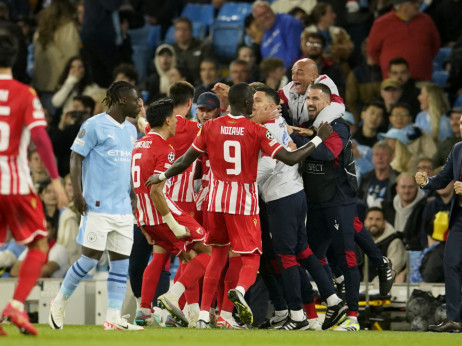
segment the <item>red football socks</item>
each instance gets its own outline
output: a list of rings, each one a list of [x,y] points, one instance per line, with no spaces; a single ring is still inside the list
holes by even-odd
[[[217,246],[212,248],[212,254],[209,265],[207,267],[204,278],[203,287],[201,306],[201,311],[209,311],[213,300],[216,295],[217,286],[223,269],[226,264],[227,260],[228,250],[228,246],[221,247]]]
[[[249,287],[253,285],[256,279],[256,276],[259,268],[260,262],[260,255],[256,254],[249,255],[241,255],[242,265],[240,273],[238,282],[236,286],[241,286],[247,291]]]
[[[161,272],[170,256],[169,254],[162,254],[154,253],[151,261],[146,268],[143,275],[143,280],[141,292],[141,302],[140,304],[141,308],[151,308],[152,303],[157,287]]]
[[[222,295],[223,299],[220,310],[231,312],[233,311],[234,305],[227,297],[227,292],[231,289],[236,288],[237,284],[242,265],[242,261],[240,256],[236,257],[229,257],[229,264],[224,280],[224,294]]]
[[[27,297],[41,275],[41,271],[43,266],[47,261],[47,254],[37,249],[29,249],[25,259],[22,264],[19,273],[17,285],[12,299],[25,303]]]

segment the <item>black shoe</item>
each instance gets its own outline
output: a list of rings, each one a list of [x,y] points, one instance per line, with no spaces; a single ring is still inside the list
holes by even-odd
[[[274,315],[270,318],[265,320],[258,328],[261,329],[271,329],[279,327],[283,325],[289,318],[287,313],[286,315],[282,316],[282,317]]]
[[[444,321],[437,325],[430,325],[429,327],[429,331],[438,332],[444,332],[459,333],[461,330],[461,322],[457,322],[447,319],[444,320]]]
[[[343,281],[339,283],[335,281],[335,279],[334,278],[333,282],[336,289],[337,295],[337,296],[343,300],[345,300],[345,293],[346,295],[345,286],[345,281]]]
[[[275,329],[282,330],[305,330],[309,329],[309,323],[307,319],[305,318],[304,320],[300,321],[295,321],[293,320],[289,317],[283,325]]]
[[[378,267],[377,268],[378,275],[379,279],[379,294],[382,296],[387,296],[390,291],[393,285],[394,279],[396,275],[395,271],[392,270],[392,264],[390,260],[386,257],[383,257],[383,262],[384,264]]]
[[[232,290],[229,290],[227,295],[230,300],[232,301],[236,308],[241,321],[247,325],[251,325],[253,322],[253,314],[249,306],[245,300],[243,295],[242,294],[242,293],[235,289],[230,289]]]
[[[322,328],[324,330],[328,329],[337,324],[344,318],[348,309],[345,305],[343,301],[342,301],[336,305],[328,307],[326,313],[326,315]]]

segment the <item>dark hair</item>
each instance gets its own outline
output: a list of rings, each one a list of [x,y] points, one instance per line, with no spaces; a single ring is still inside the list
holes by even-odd
[[[385,217],[383,209],[379,207],[371,207],[367,209],[365,214],[366,218],[369,213],[374,211],[379,212],[381,213],[383,217]]]
[[[0,67],[7,67],[11,68],[14,64],[18,51],[18,45],[16,40],[14,36],[10,32],[5,29],[0,29]]]
[[[363,107],[363,111],[366,111],[369,107],[373,106],[378,108],[382,110],[382,115],[385,116],[386,114],[386,109],[382,101],[377,99],[373,100],[372,100],[364,105]]]
[[[284,67],[284,61],[281,59],[273,57],[268,57],[264,59],[260,63],[259,67],[262,74],[266,77],[272,72],[276,70],[277,68]]]
[[[95,107],[95,103],[96,104],[93,98],[89,96],[85,95],[78,95],[80,96],[76,96],[72,99],[75,101],[78,101],[82,103],[82,105],[86,108],[90,108],[90,115],[93,115]]]
[[[51,185],[52,182],[50,178],[45,178],[37,183],[38,186],[37,189],[38,194],[41,195],[48,186]]]
[[[128,90],[136,90],[134,86],[131,84],[125,81],[119,81],[111,84],[109,88],[107,90],[105,98],[103,99],[103,103],[109,108],[114,105],[118,105],[120,104],[120,100],[123,96],[124,93]]]
[[[192,23],[190,19],[186,17],[181,17],[177,18],[174,22],[174,26],[175,25],[180,22],[183,22],[188,24],[190,30],[192,31],[193,29]]]
[[[251,13],[247,15],[244,20],[244,28],[246,29],[250,27],[251,25],[255,20],[255,18],[252,13]]]
[[[392,65],[399,65],[404,64],[409,70],[409,65],[408,61],[401,57],[396,57],[389,61],[389,69],[390,69]]]
[[[213,64],[216,70],[219,70],[220,67],[218,62],[214,59],[210,58],[206,58],[202,60],[200,65],[205,62]]]
[[[172,84],[169,89],[169,94],[171,99],[173,99],[175,107],[186,104],[188,100],[193,98],[194,96],[194,88],[189,82],[183,81],[179,81]]]
[[[37,16],[38,18],[38,25],[37,29],[38,37],[38,43],[45,49],[48,44],[54,40],[54,36],[56,31],[64,24],[71,21],[75,13],[75,9],[69,0],[53,0],[48,7],[39,12]]]
[[[311,14],[314,24],[318,24],[320,21],[322,16],[323,16],[326,14],[328,6],[330,6],[330,4],[322,2],[318,2],[312,10]]]
[[[164,123],[166,118],[172,116],[174,107],[174,103],[173,99],[169,98],[163,98],[154,102],[147,107],[146,112],[146,117],[151,127],[151,128],[155,128],[162,127]]]
[[[249,99],[250,95],[253,95],[253,91],[252,88],[246,83],[242,82],[234,85],[229,89],[228,97],[229,103],[232,106],[242,107],[244,106],[244,102]]]
[[[91,72],[89,67],[86,63],[82,58],[78,56],[73,56],[75,57],[70,58],[66,64],[58,80],[58,89],[62,87],[68,77],[71,66],[74,61],[79,60],[81,61],[84,67],[84,74],[80,81],[77,84],[77,88],[78,94],[82,94],[85,88],[89,85],[93,83]]]
[[[119,65],[113,70],[113,76],[114,80],[116,78],[118,74],[123,74],[129,78],[130,80],[134,80],[136,84],[138,77],[138,72],[134,66],[134,65],[127,63],[123,63]]]
[[[405,108],[408,112],[410,117],[412,117],[412,112],[411,108],[408,103],[402,102],[398,102],[392,105],[390,113],[392,113],[395,108]]]
[[[324,84],[320,83],[315,83],[310,86],[309,89],[316,89],[321,90],[321,91],[329,96],[329,100],[330,99],[332,94],[330,88]]]
[[[264,92],[266,96],[270,97],[276,105],[279,105],[280,102],[280,98],[278,93],[273,89],[265,85],[265,86],[258,87],[254,90]]]
[[[311,32],[306,36],[306,40],[308,40],[310,38],[316,39],[321,41],[322,46],[325,47],[326,41],[325,43],[325,39],[323,35],[317,32]]]

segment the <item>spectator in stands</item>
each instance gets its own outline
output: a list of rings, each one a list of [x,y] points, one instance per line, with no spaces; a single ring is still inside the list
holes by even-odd
[[[170,70],[168,75],[169,85],[171,85],[179,81],[186,81],[191,84],[192,78],[188,70],[184,67],[176,66]],[[167,91],[167,96],[169,95],[169,91]]]
[[[82,54],[85,60],[88,64],[94,76],[94,82],[104,88],[108,87],[112,80],[112,73],[115,67],[122,61],[119,52],[119,47],[124,42],[121,33],[119,19],[117,13],[124,0],[115,0],[111,1],[99,0],[84,0],[84,16],[80,34],[83,46],[82,50]]]
[[[252,4],[252,13],[256,21],[265,32],[260,46],[262,58],[275,57],[282,59],[286,68],[290,67],[301,54],[300,49],[300,36],[303,29],[303,24],[297,19],[287,14],[275,14],[267,1],[257,0]]]
[[[357,130],[353,136],[354,139],[360,144],[368,146],[372,148],[373,146],[378,140],[377,136],[379,128],[383,121],[385,114],[385,109],[383,104],[379,101],[372,101],[364,106],[364,108],[361,114],[362,124]]]
[[[386,121],[383,128],[384,130],[388,130],[388,118],[391,111],[392,107],[400,98],[402,94],[402,89],[401,85],[396,79],[389,78],[382,81],[380,88],[380,95],[382,99],[385,106],[386,112]]]
[[[452,48],[452,51],[449,58],[449,61],[451,68],[449,72],[446,89],[450,94],[453,99],[462,94],[462,34],[461,34],[455,44]]]
[[[137,85],[138,76],[138,72],[133,64],[126,63],[122,63],[115,68],[113,72],[113,78],[114,82],[119,81],[125,81],[133,85]]]
[[[390,165],[398,172],[403,172],[412,171],[420,158],[427,157],[432,157],[436,151],[436,145],[432,138],[418,127],[411,124],[404,128],[400,129],[391,128],[385,133],[378,134],[380,139],[385,139],[394,150],[394,158]]]
[[[391,164],[393,157],[393,149],[384,141],[379,141],[372,148],[372,161],[374,168],[374,170],[365,174],[362,178],[358,191],[358,198],[366,202],[368,208],[377,206],[380,207],[385,203],[392,201],[396,193],[395,187],[397,175],[399,173],[392,169]]]
[[[17,260],[21,253],[27,248],[23,245],[18,244],[15,240],[11,240],[4,245],[0,249],[0,277],[7,277],[11,275],[9,273],[11,268]]]
[[[413,122],[417,114],[420,110],[420,104],[418,98],[420,91],[415,84],[415,80],[411,78],[409,68],[409,64],[405,59],[401,58],[393,58],[389,63],[389,78],[393,78],[399,81],[402,87],[402,93],[399,102],[403,102],[408,104],[410,108],[412,119]]]
[[[439,86],[432,83],[427,83],[422,88],[418,98],[420,105],[421,112],[417,115],[415,123],[423,130],[430,134],[436,142],[442,141],[452,136],[453,132],[450,125],[450,120],[446,115],[449,110],[449,103],[443,91]]]
[[[426,235],[422,233],[423,215],[423,211],[427,202],[424,192],[418,187],[413,174],[406,172],[399,174],[396,180],[396,195],[392,202],[383,203],[383,209],[386,220],[394,227],[397,232],[401,232],[407,249],[412,250],[421,250],[425,247]]]
[[[436,153],[433,157],[433,167],[439,167],[444,165],[449,154],[453,146],[461,140],[460,127],[462,116],[462,107],[457,107],[452,109],[449,113],[450,123],[451,129],[453,132],[452,136],[442,141],[438,144]]]
[[[423,215],[424,220],[423,225],[423,231],[426,235],[428,244],[422,256],[422,261],[420,267],[423,282],[444,282],[444,278],[443,261],[445,245],[449,231],[449,216],[451,208],[451,204],[454,193],[454,181],[452,181],[444,188],[436,191],[436,197],[428,202],[424,210]],[[434,174],[438,174],[442,169],[441,166]]]
[[[370,31],[367,49],[368,54],[373,58],[375,62],[381,66],[383,78],[389,78],[389,62],[396,57],[403,57],[409,64],[411,77],[419,81],[427,81],[431,80],[432,74],[432,60],[436,55],[440,47],[440,38],[436,27],[431,18],[427,15],[419,12],[420,1],[416,0],[393,0],[394,10],[375,20]]]
[[[193,37],[193,30],[191,21],[185,17],[181,17],[176,20],[174,26],[174,34],[175,42],[173,45],[176,55],[177,65],[186,68],[193,81],[198,81],[200,78],[200,64],[204,58],[214,58],[214,53],[211,45]]]
[[[93,98],[97,106],[95,110],[97,113],[101,108],[101,101],[104,96],[104,90],[93,81],[92,76],[88,68],[80,57],[72,57],[67,63],[58,80],[58,88],[52,98],[52,105],[57,108],[62,108],[62,114],[72,110],[73,106],[73,100],[75,96],[84,95],[89,96]]]
[[[63,278],[69,266],[68,261],[68,255],[66,249],[61,245],[56,243],[56,238],[57,226],[55,225],[53,220],[47,217],[47,224],[48,238],[49,250],[47,256],[47,261],[42,268],[40,277],[45,278]],[[22,252],[18,259],[11,269],[10,273],[12,277],[18,277],[20,267],[26,256],[29,249],[27,249]]]
[[[245,35],[244,39],[245,44],[253,50],[257,62],[261,62],[261,56],[260,45],[263,38],[264,32],[259,26],[256,21],[254,15],[250,14],[246,16],[244,22],[246,37]]]
[[[220,77],[220,70],[218,62],[216,60],[207,58],[202,61],[200,65],[200,83],[197,83],[195,87],[194,99],[193,102],[196,103],[197,99],[202,93],[211,91],[215,84],[219,81]]]
[[[162,44],[156,48],[155,55],[153,61],[154,68],[152,73],[146,78],[140,87],[142,91],[147,91],[148,95],[145,101],[148,104],[158,99],[166,96],[170,84],[169,79],[169,74],[172,69],[176,67],[176,54],[174,48],[167,44]]]
[[[56,238],[56,242],[66,248],[68,255],[68,265],[70,265],[76,261],[81,255],[81,247],[75,240],[78,234],[81,215],[76,209],[73,202],[73,189],[69,173],[63,178],[63,183],[68,199],[70,203],[68,207],[63,208],[59,218],[58,229]]]
[[[55,191],[52,186],[51,180],[48,178],[40,182],[39,181],[37,192],[42,202],[46,218],[51,222],[55,231],[58,226],[59,215],[58,202],[57,197]]]
[[[10,12],[8,7],[6,3],[0,1],[0,28],[5,29],[11,33],[16,39],[18,46],[18,51],[16,56],[16,60],[12,68],[13,73],[13,77],[21,82],[26,83],[30,83],[30,77],[26,74],[27,64],[27,38],[22,29],[19,25],[13,22],[10,18]]]
[[[244,82],[248,83],[250,78],[251,70],[250,72],[250,67],[247,61],[241,60],[235,60],[230,63],[229,70],[229,77],[230,85],[238,84],[239,83]]]
[[[279,90],[283,88],[289,81],[286,75],[286,70],[284,66],[284,62],[281,59],[269,57],[262,60],[260,64],[260,69],[263,79],[264,84],[271,88],[275,90]]]
[[[410,108],[408,104],[400,102],[393,104],[389,117],[389,121],[391,128],[400,129],[404,128],[412,123],[412,117]]]
[[[258,81],[261,79],[259,70],[255,54],[252,48],[244,45],[238,47],[237,53],[236,60],[242,60],[247,61],[250,67],[251,74],[250,78],[250,82]]]
[[[460,24],[460,13],[462,13],[462,2],[455,0],[442,0],[440,1],[432,1],[430,6],[434,5],[433,11],[429,10],[427,13],[432,17],[439,32],[441,39],[441,45],[452,47],[462,33],[462,27]]]
[[[364,225],[371,235],[375,243],[380,250],[383,256],[387,257],[391,261],[393,270],[398,274],[405,268],[407,255],[401,236],[394,228],[391,224],[386,221],[383,210],[378,207],[372,207],[367,210]],[[377,276],[377,272],[373,264],[369,262],[369,281],[371,281]]]
[[[75,10],[69,0],[52,1],[50,5],[38,14],[38,24],[36,32],[34,36],[34,65],[33,84],[38,92],[44,107],[48,108],[52,105],[51,99],[59,84],[59,78],[65,68],[68,61],[79,53],[80,38],[77,25],[74,20]],[[52,113],[54,113],[54,108],[60,107],[53,104]]]
[[[48,131],[57,161],[58,171],[61,177],[66,176],[69,172],[69,165],[71,152],[70,148],[79,131],[81,124],[94,114],[95,102],[90,96],[82,95],[74,97],[72,110],[67,112],[62,115],[58,125],[53,125],[49,127]]]
[[[360,115],[362,107],[367,103],[380,96],[380,84],[382,80],[381,72],[380,68],[366,52],[367,38],[361,46],[362,56],[362,61],[357,66],[353,68],[347,76],[346,84],[345,99],[346,106],[349,111],[354,114],[356,121],[360,121]]]
[[[40,156],[35,148],[31,148],[28,153],[28,159],[30,171],[33,184],[37,187],[39,182],[49,178],[49,176],[41,159]]]
[[[345,93],[345,86],[346,82],[341,66],[328,58],[324,57],[324,51],[326,46],[324,36],[317,32],[309,32],[306,28],[301,35],[301,49],[304,57],[307,57],[316,62],[318,69],[318,73],[321,75],[325,74],[329,76],[338,88],[340,97],[344,97]]]
[[[336,15],[331,4],[324,2],[318,2],[311,12],[311,15],[314,23],[305,30],[309,32],[317,32],[324,36],[325,42],[325,53],[335,62],[340,63],[346,76],[349,72],[349,68],[346,61],[354,49],[354,45],[345,29],[334,25],[335,23]]]

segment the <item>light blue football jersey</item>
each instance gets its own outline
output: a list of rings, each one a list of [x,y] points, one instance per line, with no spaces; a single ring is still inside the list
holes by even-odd
[[[137,137],[136,127],[127,121],[121,125],[105,112],[92,117],[82,124],[80,130],[71,147],[73,151],[85,157],[82,164],[82,179],[83,195],[87,203],[87,211],[112,214],[132,214],[130,195],[131,181],[131,156],[133,147]]]

